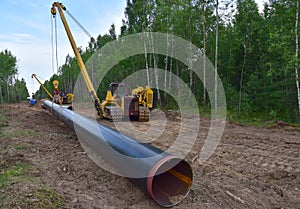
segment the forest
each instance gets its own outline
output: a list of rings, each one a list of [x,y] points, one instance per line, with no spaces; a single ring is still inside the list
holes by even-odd
[[[119,35],[113,23],[107,34],[101,34],[95,38],[91,38],[86,48],[78,48],[84,61],[88,60],[95,52],[109,42],[118,41],[121,37],[136,33],[157,32],[176,35],[192,43],[199,48],[202,52],[213,64],[221,79],[225,90],[227,106],[227,115],[229,119],[249,121],[253,123],[261,121],[275,120],[283,120],[289,122],[299,122],[299,99],[298,38],[298,27],[299,5],[297,0],[269,0],[264,6],[263,10],[259,11],[257,3],[253,0],[127,0],[127,4]],[[114,66],[98,88],[97,93],[101,99],[105,98],[105,93],[110,82],[122,81],[129,74],[140,69],[150,69],[155,67],[168,70],[181,78],[190,88],[196,97],[201,111],[210,113],[210,102],[204,85],[195,74],[191,73],[188,67],[170,56],[163,56],[150,53],[146,55],[139,55],[123,60]],[[49,81],[45,81],[45,85],[49,90],[53,90],[52,81],[56,79],[60,81],[60,88],[65,92],[73,92],[75,83],[80,72],[76,59],[73,55],[68,55],[63,65],[59,66],[58,73],[52,76]],[[0,101],[8,100],[13,96],[12,91],[13,87],[9,82],[10,76],[1,75]],[[159,107],[163,109],[173,109],[177,107],[170,96],[161,92],[159,100]],[[47,97],[41,88],[36,93],[37,98]],[[171,56],[172,52],[172,44],[167,44],[166,49]],[[23,81],[18,81],[14,85],[21,85]]]
[[[0,53],[0,104],[6,102],[19,102],[24,100],[29,96],[25,81],[22,77],[19,81],[18,74],[17,59],[9,50],[5,50],[1,52]]]

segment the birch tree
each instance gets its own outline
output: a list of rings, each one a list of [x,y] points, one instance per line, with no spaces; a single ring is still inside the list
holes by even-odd
[[[218,37],[219,33],[218,35],[219,30],[218,32],[219,26],[219,16],[218,14],[219,2],[220,1],[216,0],[216,37],[215,54],[215,74],[214,81],[215,87],[214,104],[214,108],[217,113],[218,109],[217,104],[218,100],[217,95],[218,87],[217,80],[218,64]]]
[[[203,100],[204,108],[206,105],[206,34],[205,17],[205,0],[202,0],[202,19],[201,17],[202,22],[203,44]]]
[[[296,47],[295,45],[296,51],[296,55],[295,53],[296,59],[296,66],[295,71],[296,79],[296,83],[298,99],[298,118],[300,121],[300,95],[299,78],[299,74],[298,57],[299,46],[298,43],[298,29],[299,7],[299,1],[297,0],[296,5],[296,14],[295,29],[295,33],[296,41],[295,39]]]

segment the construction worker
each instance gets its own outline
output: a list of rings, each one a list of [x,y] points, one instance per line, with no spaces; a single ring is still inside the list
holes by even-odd
[[[62,101],[60,95],[60,90],[57,88],[55,88],[53,92],[54,96],[53,94],[52,107],[53,105],[53,103],[58,100],[60,105],[62,105]]]
[[[53,97],[52,104],[53,107],[53,103],[57,101],[58,100],[60,105],[62,105],[62,102],[60,94],[61,93],[58,87],[59,85],[59,84],[58,80],[54,80],[53,83],[54,88],[53,95],[54,93]]]

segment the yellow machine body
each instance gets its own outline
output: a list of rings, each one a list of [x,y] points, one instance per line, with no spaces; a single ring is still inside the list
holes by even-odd
[[[36,79],[43,89],[52,100],[53,98],[53,96],[47,89],[43,84],[37,77],[36,74],[32,74],[32,76],[31,77]]]
[[[68,24],[64,15],[63,10],[66,10],[66,8],[63,4],[58,2],[54,2],[52,5],[51,9],[51,13],[53,17],[55,17],[58,9],[59,13],[63,24],[65,29],[71,45],[75,55],[80,69],[85,82],[88,89],[95,104],[95,106],[97,113],[100,117],[103,117],[103,112],[100,105],[100,100],[97,95],[89,76],[81,56],[77,47],[74,39]]]
[[[149,114],[150,110],[153,106],[153,94],[152,90],[148,87],[140,89],[134,91],[135,93],[130,95],[120,90],[120,89],[124,89],[124,85],[117,83],[111,83],[113,84],[107,92],[105,100],[101,103],[97,95],[80,54],[77,47],[72,34],[65,17],[63,11],[67,9],[63,4],[58,2],[53,2],[51,10],[51,14],[55,17],[58,10],[65,29],[76,58],[84,80],[86,85],[95,105],[96,110],[98,115],[102,118],[106,118],[116,120],[127,116],[131,119],[137,119],[140,121],[149,121]]]
[[[136,88],[132,90],[132,94],[133,96],[137,96],[139,100],[139,105],[141,105],[145,107],[150,109],[153,108],[153,92],[151,88],[147,86],[145,88],[138,86]]]

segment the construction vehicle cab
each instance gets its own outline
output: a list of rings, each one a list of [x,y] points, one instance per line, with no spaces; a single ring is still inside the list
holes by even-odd
[[[128,95],[128,91],[127,87],[124,83],[112,82],[111,84],[110,82],[109,89],[111,91],[112,95],[115,95],[117,97],[125,97],[123,96]]]
[[[138,86],[129,93],[128,88],[124,83],[113,82],[109,85],[109,89],[107,92],[105,101],[101,105],[104,111],[105,117],[108,117],[110,119],[118,119],[123,118],[131,120],[145,121],[149,121],[150,110],[152,110],[153,106],[153,93],[152,89],[147,86],[145,88]]]
[[[105,118],[113,120],[129,119],[130,120],[138,120],[139,113],[138,110],[138,102],[137,98],[128,95],[128,89],[125,83],[112,82],[109,86],[109,90],[107,90],[106,97],[104,101],[101,104],[104,114],[103,114]]]

